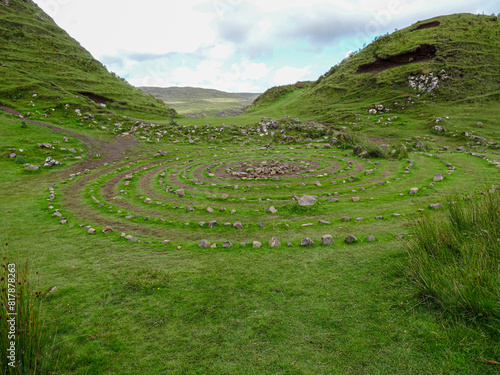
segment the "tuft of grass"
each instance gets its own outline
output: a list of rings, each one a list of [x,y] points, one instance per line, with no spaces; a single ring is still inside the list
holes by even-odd
[[[45,329],[41,316],[41,292],[36,290],[37,287],[30,283],[31,276],[29,271],[28,260],[24,263],[18,262],[14,263],[6,261],[4,256],[4,263],[0,264],[0,280],[2,284],[0,298],[0,330],[1,334],[0,347],[2,354],[0,358],[0,368],[3,374],[40,374],[43,370],[47,355],[45,343]]]
[[[477,200],[461,199],[446,206],[446,210],[441,218],[433,218],[425,216],[413,222],[414,238],[406,245],[409,258],[408,274],[422,295],[430,298],[443,308],[454,314],[467,316],[474,319],[481,318],[490,318],[498,321],[500,317],[500,214],[498,210],[500,203],[500,195],[492,192]]]
[[[362,150],[368,152],[369,156],[373,158],[381,158],[388,159],[388,154],[376,143],[372,142],[366,138],[362,136],[358,135],[349,127],[344,133],[340,135],[340,143],[344,148],[348,148],[356,146],[361,146]]]
[[[159,289],[165,287],[169,282],[169,278],[167,274],[162,270],[154,268],[149,268],[143,269],[137,271],[128,278],[123,284],[125,289],[135,292],[142,292],[146,293],[151,292],[155,289]]]

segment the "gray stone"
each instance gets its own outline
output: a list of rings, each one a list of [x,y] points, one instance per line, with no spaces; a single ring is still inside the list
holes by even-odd
[[[186,195],[184,189],[179,189],[175,191],[175,194],[182,198],[184,198]]]
[[[258,248],[262,247],[262,243],[261,243],[257,241],[253,241],[252,246],[254,248]]]
[[[321,245],[332,245],[334,244],[334,240],[332,236],[328,234],[327,235],[323,235],[321,238]]]
[[[435,209],[439,209],[443,208],[443,205],[440,203],[437,203],[433,204],[429,204],[429,206],[427,207]]]
[[[266,211],[271,214],[276,214],[278,212],[276,208],[273,206],[272,206]]]
[[[214,209],[210,207],[209,207],[205,210],[209,213],[214,213]]]
[[[320,224],[326,225],[330,225],[331,223],[330,221],[320,220],[317,222]]]
[[[239,230],[243,229],[243,226],[241,222],[238,221],[234,223],[233,226],[235,228]]]
[[[279,240],[278,241],[277,237],[273,236],[270,240],[269,242],[269,246],[272,248],[281,246],[281,244]]]
[[[304,238],[301,242],[301,246],[314,246],[314,241],[312,239],[305,237],[307,238]]]
[[[443,181],[444,179],[444,174],[440,173],[439,174],[435,174],[433,178],[433,181],[436,182]]]
[[[341,220],[344,222],[347,222],[351,220],[351,218],[346,216],[344,216],[344,218],[343,216]]]
[[[354,235],[350,235],[345,238],[344,242],[350,244],[350,243],[354,243],[358,241],[356,237]]]
[[[102,233],[107,234],[112,233],[110,232],[114,232],[113,231],[112,227],[108,226],[105,226],[103,230],[102,229]]]
[[[39,165],[32,165],[28,164],[25,168],[27,170],[38,170],[42,167]]]
[[[210,228],[214,228],[217,224],[217,221],[213,220],[214,221],[210,221],[208,224],[209,229]]]
[[[206,248],[210,246],[210,242],[207,240],[204,239],[200,241],[198,245],[199,248]]]
[[[154,202],[149,198],[146,198],[144,201],[144,203],[150,204]]]
[[[301,197],[300,197],[298,201],[298,205],[302,207],[314,205],[318,198],[317,196],[305,195]]]
[[[190,212],[194,212],[195,210],[195,208],[193,206],[189,205],[187,207],[187,211]]]
[[[409,195],[413,195],[417,193],[418,193],[419,189],[414,187],[415,188],[411,188],[409,192]]]
[[[233,244],[229,241],[224,241],[222,247],[225,248],[229,248],[233,247]]]
[[[360,201],[360,197],[352,197],[352,201],[355,202],[359,202]]]
[[[369,242],[377,241],[376,240],[376,239],[374,235],[370,235],[366,237],[366,241]]]
[[[261,222],[259,222],[258,226],[261,227],[265,227],[265,223]]]

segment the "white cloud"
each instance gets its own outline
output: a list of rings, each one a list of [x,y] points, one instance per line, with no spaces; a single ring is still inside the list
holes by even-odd
[[[276,84],[287,84],[306,79],[315,79],[343,59],[347,51],[355,50],[372,41],[374,37],[437,15],[460,12],[475,12],[479,7],[487,13],[498,12],[498,0],[307,0],[188,0],[178,1],[144,0],[139,3],[135,0],[34,0],[65,30],[111,69],[135,85],[169,86],[173,85],[211,87],[228,91],[263,91]]]
[[[226,59],[233,55],[234,53],[234,47],[230,44],[218,44],[213,47],[213,49],[212,47],[208,53],[209,56],[214,59]]]
[[[295,83],[300,80],[304,77],[311,73],[311,66],[300,68],[291,67],[287,66],[289,67],[284,67],[277,70],[274,76],[274,82],[279,85],[291,84]]]
[[[241,74],[240,79],[245,80],[257,80],[261,79],[265,77],[270,73],[272,69],[267,67],[265,63],[251,63],[245,60],[241,65],[243,69]]]

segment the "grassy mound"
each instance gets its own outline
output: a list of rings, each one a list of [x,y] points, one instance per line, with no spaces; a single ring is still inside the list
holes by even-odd
[[[426,99],[439,102],[448,102],[483,96],[492,97],[497,101],[499,95],[498,82],[500,75],[500,58],[497,47],[500,42],[499,17],[467,14],[455,14],[435,18],[417,23],[404,29],[379,38],[365,48],[351,56],[332,68],[314,83],[303,85],[292,85],[271,89],[255,101],[254,105],[248,109],[247,113],[257,113],[263,109],[275,106],[278,92],[282,108],[287,108],[289,115],[311,115],[329,118],[329,113],[347,104],[358,104],[358,108],[380,103],[392,106],[395,101],[405,101],[407,97],[419,94],[420,100]],[[418,83],[412,87],[409,77],[422,78],[423,84],[419,89]],[[431,89],[430,84],[433,78],[437,79],[438,86]]]
[[[110,72],[76,41],[54,23],[52,19],[32,1],[11,0],[8,7],[5,3],[0,3],[0,82],[0,100],[5,105],[9,105],[19,110],[30,108],[30,102],[36,93],[37,102],[46,108],[68,103],[87,111],[98,109],[102,112],[108,112],[103,106],[115,112],[126,111],[130,114],[148,112],[160,115],[168,115],[170,110],[164,103],[131,86],[121,78]]]

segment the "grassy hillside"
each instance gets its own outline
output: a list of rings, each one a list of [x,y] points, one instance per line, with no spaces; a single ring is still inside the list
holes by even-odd
[[[77,107],[83,112],[90,111],[98,111],[104,114],[120,113],[126,109],[128,114],[143,115],[147,113],[159,115],[169,115],[170,109],[161,102],[133,87],[109,71],[76,41],[56,25],[52,19],[31,0],[12,0],[0,3],[0,87],[0,103],[11,106],[23,112],[32,108],[32,100],[39,105],[38,112],[53,117],[52,108],[60,110],[68,103],[73,109]],[[36,100],[32,97],[36,93]],[[100,105],[105,104],[106,108]]]
[[[285,109],[289,115],[315,116],[325,120],[333,119],[332,112],[347,107],[368,109],[374,104],[385,104],[393,108],[398,101],[398,108],[405,106],[408,97],[412,97],[414,101],[450,102],[478,98],[497,101],[500,95],[500,55],[497,47],[500,43],[500,18],[493,16],[462,14],[455,14],[422,21],[404,29],[379,38],[365,48],[333,67],[314,83],[270,89],[255,101],[254,105],[246,111],[250,113],[262,113],[267,107]],[[431,91],[415,89],[409,83],[409,77],[419,77],[423,75],[430,82],[434,76],[439,79],[439,86]]]
[[[2,36],[17,30],[24,33],[0,46],[6,57],[0,70],[9,80],[0,79],[0,101],[20,110],[0,106],[0,248],[3,254],[0,269],[0,374],[36,373],[73,375],[156,374],[370,374],[497,375],[500,361],[499,244],[500,142],[496,69],[497,54],[488,43],[470,61],[489,56],[475,74],[462,77],[452,69],[440,87],[424,94],[412,89],[404,76],[435,60],[423,61],[434,51],[428,39],[403,40],[412,51],[418,43],[422,61],[377,72],[410,56],[388,57],[406,49],[395,44],[385,52],[385,62],[367,66],[377,58],[361,52],[338,66],[318,81],[270,89],[245,117],[172,120],[163,114],[168,108],[109,74],[62,31],[32,12],[40,12],[30,1],[0,1]],[[10,306],[17,308],[16,356],[21,372],[7,364]],[[464,15],[454,17],[488,25],[489,18]],[[105,108],[77,92],[93,92],[97,101],[107,99]],[[471,87],[475,96],[465,97],[458,87]],[[422,28],[407,35],[425,35],[435,28]],[[21,294],[14,304],[7,304],[13,290]],[[12,286],[12,264],[17,268],[18,283]],[[455,62],[458,71],[467,71],[465,60]],[[435,51],[463,50],[442,44]],[[45,50],[27,53],[30,43]],[[466,33],[458,26],[450,38]],[[62,164],[45,165],[48,157]],[[22,275],[26,260],[31,274]],[[59,74],[53,64],[60,58]]]
[[[149,87],[140,87],[141,90],[165,102],[166,104],[176,108],[179,113],[186,116],[203,118],[212,117],[220,117],[237,116],[257,98],[260,94],[250,93],[230,93],[218,90],[189,87],[171,87],[167,88]]]

